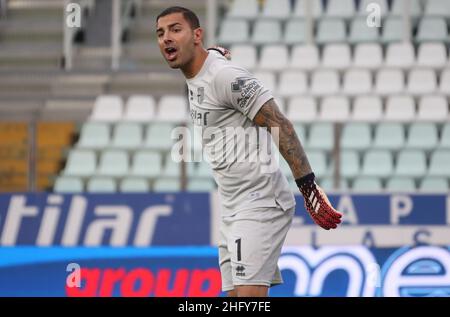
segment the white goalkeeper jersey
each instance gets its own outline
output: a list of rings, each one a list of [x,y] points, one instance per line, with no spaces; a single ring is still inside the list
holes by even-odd
[[[273,98],[271,92],[267,89],[250,73],[246,70],[233,64],[217,52],[211,50],[198,74],[193,78],[186,80],[188,86],[190,113],[197,137],[201,137],[204,155],[202,159],[208,162],[212,169],[214,178],[218,186],[222,205],[222,212],[224,216],[230,216],[240,211],[264,207],[275,207],[280,206],[283,210],[287,210],[295,206],[295,200],[286,178],[279,168],[278,161],[284,159],[273,144],[271,135],[265,129],[257,127],[252,120],[264,103]]]

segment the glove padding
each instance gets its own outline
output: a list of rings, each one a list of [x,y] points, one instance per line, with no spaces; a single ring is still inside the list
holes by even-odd
[[[341,221],[342,214],[336,211],[332,206],[327,196],[319,186],[315,183],[314,179],[313,179],[302,184],[299,188],[304,198],[305,203],[305,207],[307,211],[310,215],[316,224],[323,228],[327,230],[337,228],[337,226]]]

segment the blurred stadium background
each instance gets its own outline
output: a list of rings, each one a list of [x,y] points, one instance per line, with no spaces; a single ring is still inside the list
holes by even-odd
[[[215,184],[205,163],[175,163],[171,158],[173,127],[190,124],[185,83],[180,73],[169,69],[159,52],[154,28],[156,15],[172,4],[188,7],[199,15],[208,46],[218,44],[231,49],[233,61],[251,70],[273,92],[284,113],[293,121],[321,185],[330,195],[330,200],[346,214],[343,227],[335,232],[320,231],[305,215],[302,198],[297,195],[296,217],[280,261],[286,283],[270,291],[273,296],[450,296],[450,117],[449,113],[450,79],[449,41],[450,1],[442,0],[101,0],[0,0],[0,296],[215,296],[220,295],[220,276],[216,261],[217,226],[220,210]],[[81,287],[68,287],[78,278],[70,263],[81,265]],[[280,163],[295,192],[296,187],[286,162]],[[70,27],[80,8],[80,27]]]

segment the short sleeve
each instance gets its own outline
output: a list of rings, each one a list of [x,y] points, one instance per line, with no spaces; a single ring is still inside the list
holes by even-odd
[[[214,87],[218,101],[224,105],[236,109],[252,120],[263,105],[273,97],[270,91],[262,85],[262,83],[249,72],[242,68],[231,66],[222,69],[217,73],[214,79]]]

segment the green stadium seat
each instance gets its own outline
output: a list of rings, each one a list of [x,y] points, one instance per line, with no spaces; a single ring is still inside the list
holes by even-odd
[[[160,152],[155,152],[142,150],[135,153],[133,157],[133,163],[131,167],[130,174],[134,176],[139,176],[151,178],[156,178],[162,174],[162,160]]]
[[[159,178],[154,182],[153,187],[153,191],[156,192],[177,192],[181,190],[180,181],[179,179],[175,179]]]
[[[93,175],[96,171],[96,156],[94,152],[89,150],[72,150],[69,154],[66,166],[63,173],[66,176],[75,176],[84,177]]]
[[[436,125],[432,123],[413,123],[409,129],[408,137],[406,145],[407,148],[412,148],[416,149],[429,150],[436,148],[438,145],[438,134]]]
[[[448,181],[446,178],[440,177],[427,177],[422,180],[422,181],[420,185],[420,191],[424,192],[443,193],[447,193],[449,190]]]
[[[211,179],[192,179],[188,181],[187,187],[187,191],[194,192],[209,192],[215,190],[215,184],[213,180]]]
[[[400,149],[404,147],[405,141],[405,134],[403,125],[398,123],[381,123],[376,126],[375,131],[374,144],[373,142],[374,148],[396,150]]]
[[[150,188],[148,180],[144,178],[136,178],[128,177],[123,179],[120,183],[120,190],[121,192],[130,193],[142,193],[149,192]]]
[[[117,187],[115,182],[113,178],[107,177],[93,177],[88,180],[87,185],[87,192],[96,193],[112,193],[117,192]]]
[[[119,177],[127,175],[129,171],[129,158],[127,152],[119,150],[107,150],[100,155],[100,159],[98,167],[97,174],[103,176]]]
[[[133,123],[120,123],[115,126],[114,133],[111,145],[115,148],[134,149],[141,147],[142,143],[142,128],[139,124]]]
[[[397,162],[395,170],[395,175],[399,176],[412,177],[421,177],[425,175],[427,171],[426,158],[424,151],[414,150],[402,150],[398,155]]]
[[[334,131],[332,123],[316,123],[311,126],[309,134],[309,139],[307,143],[307,147],[312,149],[319,150],[332,151],[334,144]]]
[[[432,176],[441,176],[450,177],[450,150],[438,150],[434,152],[433,152],[430,159],[429,171],[429,175]]]
[[[83,182],[81,178],[75,177],[66,177],[62,176],[64,177],[58,177],[55,181],[54,188],[54,192],[63,193],[78,193],[83,192]]]
[[[390,176],[393,172],[393,160],[392,155],[389,151],[377,150],[370,150],[365,153],[363,158],[362,173],[364,176],[385,177]]]
[[[363,123],[347,123],[343,128],[341,139],[341,146],[343,149],[364,150],[370,147],[371,143],[371,129],[369,124]]]
[[[107,123],[93,122],[84,123],[81,129],[80,136],[79,140],[76,147],[83,148],[102,149],[107,147],[110,142],[110,127]]]
[[[386,190],[392,192],[414,192],[416,189],[415,183],[413,179],[411,178],[402,177],[402,178],[393,177],[393,178],[388,179],[386,186]]]
[[[373,177],[359,177],[354,180],[352,187],[353,192],[378,192],[382,191],[382,186],[381,181],[379,178]]]

